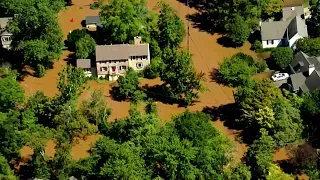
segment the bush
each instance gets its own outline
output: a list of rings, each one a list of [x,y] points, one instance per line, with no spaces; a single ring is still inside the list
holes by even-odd
[[[99,4],[97,2],[93,2],[95,3],[90,4],[90,9],[95,10],[95,9],[99,9]]]
[[[291,48],[289,47],[280,47],[272,50],[271,54],[271,58],[277,69],[278,70],[282,70],[286,69],[288,65],[292,62],[293,58],[293,52]]]
[[[257,52],[261,52],[263,49],[263,47],[261,41],[257,40],[253,43],[255,44],[252,44],[251,49]]]
[[[75,49],[75,45],[78,40],[85,37],[87,34],[85,29],[76,29],[74,30],[70,33],[67,35],[67,45],[70,51],[74,51]]]
[[[262,62],[256,63],[252,57],[248,55],[241,53],[237,53],[230,58],[226,58],[222,63],[219,63],[219,73],[222,77],[221,80],[225,83],[231,86],[235,87],[247,84],[248,80],[250,79],[253,74],[264,71],[266,66]]]
[[[151,59],[151,64],[144,70],[144,74],[145,78],[152,79],[159,77],[160,73],[160,72],[162,69],[163,63],[161,59],[157,57],[152,60]]]
[[[45,75],[46,71],[45,67],[43,65],[39,64],[38,64],[36,69],[37,75],[38,73],[38,77],[43,77]]]
[[[301,51],[309,55],[310,56],[319,56],[320,54],[320,38],[302,38],[298,40],[296,44],[296,49],[297,51]]]
[[[237,15],[236,15],[233,22],[230,26],[230,30],[229,31],[228,36],[236,46],[241,46],[248,38],[250,34],[251,30],[249,26],[244,20],[241,16]]]
[[[76,58],[79,59],[84,59],[90,57],[94,51],[96,46],[96,43],[94,39],[87,34],[85,36],[81,38],[77,41],[76,41],[75,45],[76,51]]]

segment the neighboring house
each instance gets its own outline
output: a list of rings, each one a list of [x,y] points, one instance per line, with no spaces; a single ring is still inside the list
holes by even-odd
[[[12,40],[11,38],[12,34],[6,31],[6,27],[9,20],[13,18],[11,17],[3,17],[5,18],[0,18],[0,33],[1,43],[2,47],[6,49],[10,49]]]
[[[291,74],[289,80],[288,78],[288,83],[291,87],[293,92],[311,92],[317,89],[320,89],[320,57],[310,57],[304,53],[302,52],[298,52],[289,66],[290,72]]]
[[[301,6],[296,6],[292,7],[286,7],[282,8],[282,17],[281,21],[277,21],[261,22],[261,37],[263,48],[272,48],[282,46],[288,47],[293,47],[294,43],[299,39],[304,37],[308,37],[307,26],[305,21],[304,12],[304,8]]]
[[[85,20],[86,26],[86,28],[92,30],[90,29],[95,29],[99,26],[102,26],[100,19],[100,17],[98,16],[86,16]]]
[[[96,61],[97,73],[98,77],[107,77],[111,80],[117,80],[119,76],[124,75],[128,68],[130,67],[137,71],[140,71],[150,64],[150,55],[149,44],[141,44],[141,37],[134,37],[134,44],[126,44],[106,45],[102,45],[96,46],[96,52],[95,50],[96,57]]]
[[[91,65],[91,60],[89,59],[77,59],[77,68],[79,68],[83,69],[85,74],[87,77],[91,77],[93,73],[93,71],[94,71],[92,66]]]

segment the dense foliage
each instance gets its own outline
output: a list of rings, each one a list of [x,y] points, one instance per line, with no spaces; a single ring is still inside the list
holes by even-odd
[[[230,147],[228,141],[214,129],[208,121],[209,117],[206,114],[186,112],[173,118],[174,124],[161,125],[159,119],[153,114],[142,114],[133,108],[131,111],[131,117],[119,120],[110,125],[106,124],[104,133],[106,137],[101,138],[96,144],[90,157],[84,160],[76,167],[78,175],[83,177],[97,179],[101,178],[116,179],[128,179],[132,178],[149,179],[157,178],[168,179],[195,179],[199,178],[210,179],[223,178],[223,166],[227,164],[229,160],[227,153]]]
[[[233,20],[233,22],[230,26],[229,33],[228,31],[228,36],[231,40],[236,46],[240,46],[247,40],[249,36],[251,31],[250,27],[246,23],[240,15],[236,15]]]
[[[85,36],[81,38],[77,41],[76,41],[75,45],[76,49],[76,58],[81,59],[89,58],[92,57],[94,51],[96,47],[96,43],[94,39],[88,35],[86,34]]]
[[[24,63],[29,65],[35,69],[38,74],[44,74],[39,72],[43,69],[41,68],[47,69],[51,66],[54,61],[59,58],[61,54],[62,40],[63,36],[56,17],[56,12],[50,7],[50,3],[55,1],[39,0],[30,0],[32,1],[13,2],[6,7],[10,13],[10,11],[18,13],[13,20],[9,22],[8,31],[13,34],[12,39],[12,47],[15,52],[20,55],[21,61],[22,63],[20,65]],[[40,67],[37,65],[41,65]]]
[[[271,58],[273,62],[278,70],[282,70],[286,69],[291,62],[292,62],[293,58],[293,52],[291,48],[289,47],[280,47],[273,49],[271,53]]]
[[[320,37],[320,1],[317,1],[315,5],[311,7],[310,12],[311,10],[311,17],[309,21],[310,26],[308,26],[308,28],[310,27],[310,30],[309,30],[311,33],[311,37]]]
[[[264,71],[266,68],[266,63],[263,61],[256,61],[250,56],[242,53],[238,53],[229,58],[225,58],[223,62],[219,64],[220,68],[219,66],[218,74],[215,75],[218,79],[220,75],[221,77],[222,81],[229,85],[234,87],[242,85],[246,85],[251,78],[253,74],[259,73]]]
[[[301,38],[303,39],[299,39],[296,44],[297,49],[295,50],[300,51],[301,51],[309,55],[310,56],[319,56],[320,54],[320,38]]]

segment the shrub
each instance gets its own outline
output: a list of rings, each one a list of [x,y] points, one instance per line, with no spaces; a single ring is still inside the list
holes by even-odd
[[[45,67],[43,65],[39,64],[38,64],[36,70],[38,74],[38,77],[43,77],[45,75],[46,71]]]
[[[87,34],[85,29],[76,29],[74,30],[70,33],[67,35],[67,45],[69,49],[69,50],[74,51],[75,49],[75,45],[78,40],[85,37]]]
[[[160,72],[162,69],[163,63],[161,59],[157,57],[152,60],[151,59],[151,64],[146,68],[144,72],[144,76],[149,79],[153,79],[159,77],[160,73]]]
[[[291,48],[289,47],[280,47],[272,50],[271,54],[271,58],[277,69],[278,70],[282,70],[286,69],[288,65],[292,62],[293,58],[293,52]]]
[[[242,17],[238,15],[236,15],[233,22],[230,26],[230,30],[229,31],[228,36],[236,46],[241,46],[248,38],[250,34],[251,30],[248,24],[244,21]]]
[[[298,40],[296,44],[296,49],[297,51],[301,51],[309,55],[310,56],[319,56],[320,54],[320,38],[302,38]]]
[[[257,40],[253,43],[255,44],[252,44],[251,49],[257,52],[261,52],[263,49],[263,47],[261,41]]]
[[[225,83],[231,86],[235,87],[243,85],[245,85],[251,77],[252,75],[265,69],[265,65],[262,63],[256,63],[252,57],[248,55],[241,53],[237,53],[230,58],[226,58],[222,63],[219,63],[219,73],[222,77],[221,80]]]

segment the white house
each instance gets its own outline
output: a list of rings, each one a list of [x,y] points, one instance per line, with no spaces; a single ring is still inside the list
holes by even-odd
[[[11,17],[7,17],[3,18],[0,18],[0,38],[2,47],[6,49],[10,49],[11,48],[11,44],[12,38],[11,40],[12,33],[6,31],[6,27],[9,20],[13,18]]]
[[[293,47],[297,40],[304,37],[308,37],[307,27],[305,21],[304,14],[304,10],[302,6],[298,6],[294,7],[283,7],[282,12],[283,17],[281,21],[277,21],[261,22],[261,37],[263,48],[272,48],[282,46],[288,47]]]

